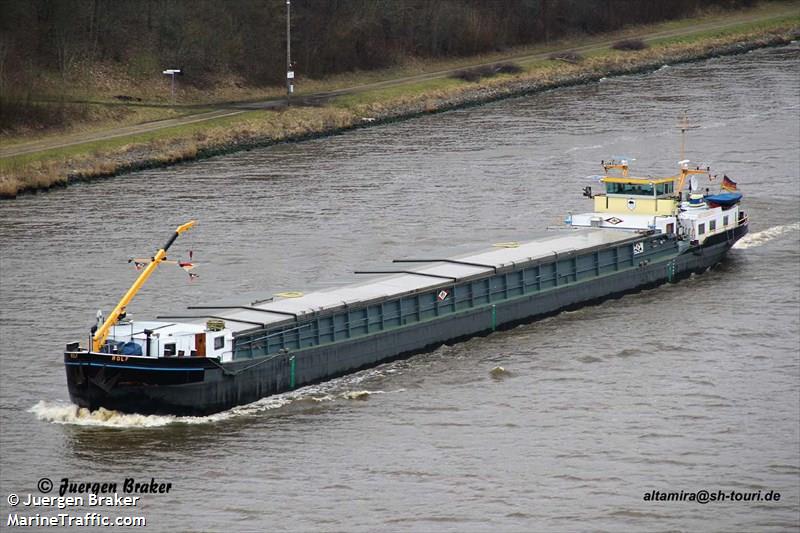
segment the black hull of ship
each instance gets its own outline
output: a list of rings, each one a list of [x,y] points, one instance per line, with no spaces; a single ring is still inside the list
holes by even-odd
[[[542,293],[533,294],[412,325],[357,338],[288,353],[225,363],[201,357],[144,358],[82,352],[66,352],[64,356],[70,397],[76,405],[93,410],[101,407],[128,413],[186,415],[202,416],[222,411],[303,386],[325,381],[389,361],[433,349],[438,346],[501,329],[641,290],[702,272],[719,262],[734,243],[747,232],[747,224],[729,232],[709,237],[702,246],[694,246],[667,260],[651,263],[596,280],[567,285]]]

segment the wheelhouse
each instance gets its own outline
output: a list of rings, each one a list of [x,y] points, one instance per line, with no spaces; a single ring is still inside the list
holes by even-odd
[[[617,196],[630,196],[660,198],[667,198],[673,196],[674,192],[674,182],[673,178],[650,179],[640,178],[604,178],[600,181],[605,185],[605,194],[612,197]]]

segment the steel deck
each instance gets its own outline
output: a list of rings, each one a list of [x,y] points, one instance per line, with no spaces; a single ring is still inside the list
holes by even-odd
[[[540,259],[559,256],[571,252],[616,244],[639,237],[637,233],[617,230],[588,228],[561,231],[513,246],[498,246],[473,253],[444,258],[408,258],[395,260],[391,266],[381,270],[356,272],[362,274],[380,274],[367,281],[308,293],[296,298],[275,297],[262,302],[216,303],[190,307],[185,315],[158,316],[162,320],[178,321],[191,324],[202,323],[209,318],[224,318],[227,327],[236,333],[346,306],[386,298],[391,298],[494,273],[499,269],[513,267]]]

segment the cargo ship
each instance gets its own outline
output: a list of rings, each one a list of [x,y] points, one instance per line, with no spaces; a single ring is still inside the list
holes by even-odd
[[[445,257],[433,256],[400,258],[387,269],[356,272],[365,282],[310,293],[286,292],[258,300],[192,306],[184,313],[143,321],[126,319],[124,311],[158,265],[168,262],[167,252],[178,237],[194,225],[193,221],[181,226],[152,257],[133,261],[142,273],[107,318],[99,312],[88,347],[76,342],[67,344],[64,359],[70,400],[81,407],[147,414],[206,415],[353,372],[450,343],[678,279],[714,266],[748,229],[748,217],[739,207],[742,196],[733,180],[725,176],[714,193],[698,185],[697,177],[705,176],[716,189],[710,169],[690,166],[688,161],[680,161],[677,175],[661,178],[630,176],[628,158],[603,161],[604,174],[596,177],[604,190],[595,194],[588,185],[582,193],[594,204],[590,212],[566,216],[564,227],[525,241],[500,243],[474,253]],[[177,263],[190,271],[191,263]]]

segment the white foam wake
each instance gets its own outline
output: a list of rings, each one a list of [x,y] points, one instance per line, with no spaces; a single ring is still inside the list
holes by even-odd
[[[737,249],[745,249],[763,245],[787,233],[800,230],[800,221],[790,224],[775,226],[759,232],[746,235],[737,242],[733,247]]]
[[[592,150],[598,149],[603,147],[603,145],[601,144],[595,144],[597,145],[583,146],[575,146],[570,148],[566,150],[566,153],[569,153],[577,151]]]
[[[341,400],[366,400],[372,395],[383,393],[385,391],[351,390],[330,394],[317,387],[307,387],[309,388],[264,398],[250,404],[235,407],[229,410],[206,416],[185,416],[128,414],[101,408],[93,412],[70,403],[40,401],[28,410],[40,420],[59,424],[113,428],[148,428],[161,427],[173,424],[207,424],[242,416],[253,415],[277,409],[296,402],[304,405]]]
[[[58,402],[40,401],[28,410],[40,420],[61,424],[69,424],[85,426],[124,427],[154,427],[163,426],[175,421],[178,417],[148,415],[125,414],[102,408],[92,412],[85,408],[81,408],[73,404]]]

